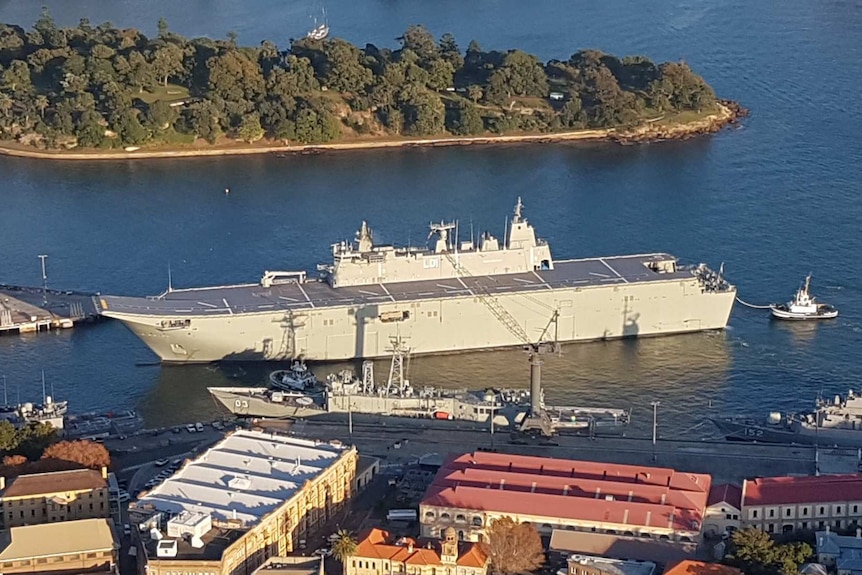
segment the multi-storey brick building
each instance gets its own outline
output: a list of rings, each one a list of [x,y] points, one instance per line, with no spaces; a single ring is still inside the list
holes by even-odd
[[[110,518],[109,494],[106,469],[102,467],[101,471],[89,470],[79,470],[23,475],[7,480],[0,476],[0,513],[2,513],[2,527],[6,529],[13,527],[94,518]]]
[[[119,545],[110,520],[99,518],[15,527],[0,533],[0,573],[7,574],[30,573],[114,573],[117,564]]]
[[[233,575],[250,573],[271,557],[283,556],[299,547],[301,542],[342,508],[352,495],[358,456],[355,448],[253,431],[239,431],[230,435],[196,459],[187,463],[176,474],[132,504],[129,512],[143,551],[137,554],[147,575],[189,574]]]

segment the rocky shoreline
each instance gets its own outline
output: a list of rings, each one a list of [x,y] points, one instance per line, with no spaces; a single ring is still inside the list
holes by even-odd
[[[614,129],[584,130],[546,134],[526,134],[502,136],[486,136],[385,140],[365,140],[324,144],[296,145],[267,143],[256,145],[207,146],[198,148],[144,149],[129,151],[56,151],[29,149],[24,146],[0,142],[0,154],[9,156],[53,160],[122,160],[272,154],[279,156],[313,154],[334,151],[367,150],[390,148],[466,146],[471,145],[494,145],[518,143],[555,143],[573,141],[608,141],[624,145],[630,145],[671,140],[685,140],[701,135],[714,133],[729,125],[735,124],[749,112],[734,101],[720,100],[718,112],[696,121],[669,125],[658,124],[659,119],[626,131],[618,131]]]

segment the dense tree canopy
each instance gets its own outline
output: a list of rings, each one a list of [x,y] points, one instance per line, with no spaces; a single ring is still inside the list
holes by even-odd
[[[809,544],[802,542],[793,542],[781,544],[776,544],[771,535],[756,528],[749,528],[742,530],[738,530],[733,533],[729,552],[726,561],[741,568],[746,575],[797,575],[799,566],[812,556],[813,552]]]
[[[86,18],[75,28],[59,28],[45,10],[31,30],[0,23],[0,139],[48,148],[77,146],[104,149],[152,144],[182,145],[199,138],[215,144],[226,138],[248,142],[268,138],[313,143],[358,136],[474,134],[630,126],[671,112],[712,110],[717,100],[711,88],[683,62],[656,64],[641,56],[619,59],[591,49],[574,53],[568,60],[544,63],[522,50],[484,52],[474,40],[463,54],[451,33],[437,40],[423,26],[409,26],[395,50],[367,44],[363,49],[338,38],[324,40],[297,39],[284,51],[268,40],[255,47],[237,46],[235,34],[225,40],[187,39],[169,31],[168,22],[159,19],[157,36],[151,39],[135,29],[117,29],[108,22],[94,27]]]
[[[545,561],[544,549],[539,534],[531,524],[525,523],[519,523],[508,517],[503,517],[492,522],[487,532],[487,541],[481,544],[489,558],[490,568],[495,575],[509,575],[517,573],[532,572],[539,568]]]

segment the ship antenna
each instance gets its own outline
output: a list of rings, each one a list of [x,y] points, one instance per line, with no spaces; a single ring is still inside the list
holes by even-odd
[[[504,221],[504,234],[503,243],[504,249],[508,249],[508,217],[506,217]]]
[[[470,241],[474,248],[475,250],[474,235],[474,228],[472,216],[471,215],[470,222]]]
[[[45,385],[45,377],[44,370],[42,370],[42,381],[43,401],[43,405],[44,405],[46,400]]]
[[[169,261],[168,268],[168,286],[167,290],[169,294],[172,290],[172,278],[171,265]]]

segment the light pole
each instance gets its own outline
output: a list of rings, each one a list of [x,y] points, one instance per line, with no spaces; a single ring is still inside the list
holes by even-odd
[[[348,404],[348,408],[349,430],[349,435],[351,435],[352,437],[353,427],[352,410],[353,404],[349,400]]]
[[[47,305],[47,286],[46,263],[46,258],[49,257],[45,254],[37,255],[41,261],[41,267],[43,286],[43,305]]]
[[[649,404],[653,407],[653,418],[652,435],[653,457],[653,461],[657,460],[656,450],[657,434],[657,408],[661,403],[658,401],[653,401]]]

